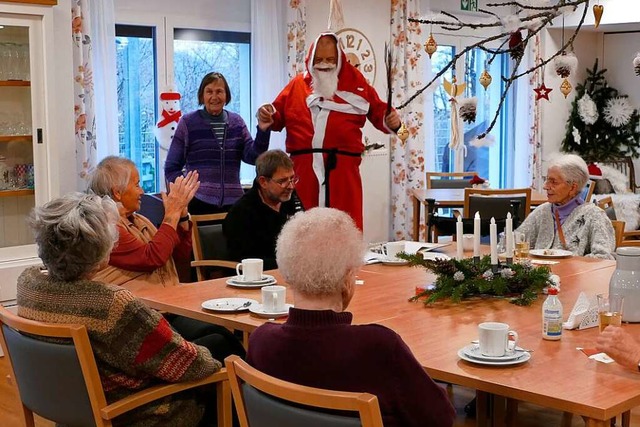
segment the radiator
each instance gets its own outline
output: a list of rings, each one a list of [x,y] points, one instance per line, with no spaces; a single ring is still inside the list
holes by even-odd
[[[390,237],[390,156],[388,148],[369,151],[364,157],[360,167],[363,186],[363,231],[365,242],[375,242],[388,241]]]

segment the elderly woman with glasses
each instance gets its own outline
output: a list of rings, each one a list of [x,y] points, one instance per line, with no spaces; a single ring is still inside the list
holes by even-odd
[[[259,156],[256,162],[256,178],[251,189],[232,207],[223,224],[223,231],[227,240],[230,259],[239,261],[245,258],[263,258],[265,269],[277,268],[275,257],[276,240],[286,221],[297,212],[304,209],[295,191],[295,186],[298,180],[293,168],[293,163],[287,154],[280,150],[269,150]]]
[[[116,205],[110,198],[80,193],[72,193],[35,208],[30,221],[35,234],[38,251],[46,270],[35,267],[26,269],[18,279],[17,290],[18,315],[33,320],[50,323],[70,323],[83,324],[87,328],[101,381],[105,389],[107,401],[112,402],[159,383],[175,383],[201,379],[220,369],[222,364],[214,358],[207,348],[187,341],[172,329],[160,314],[150,309],[124,288],[91,279],[92,275],[107,262],[112,248],[118,239],[117,223],[119,216]],[[141,427],[155,425],[194,426],[201,425],[204,409],[203,403],[212,400],[210,395],[197,396],[194,391],[157,400],[117,418],[115,425]]]
[[[194,214],[206,214],[224,212],[244,194],[240,182],[240,169],[241,161],[250,164],[254,164],[258,155],[267,150],[269,145],[270,133],[266,124],[260,124],[254,141],[244,121],[240,115],[224,109],[231,101],[231,91],[225,78],[221,73],[213,72],[204,76],[198,90],[198,102],[203,108],[184,115],[179,122],[168,153],[165,165],[165,175],[167,180],[171,182],[191,171],[199,171],[201,184],[189,206],[189,213]]]
[[[533,249],[562,249],[570,251],[575,255],[611,259],[615,246],[615,236],[611,222],[603,210],[591,203],[584,203],[581,193],[588,180],[588,170],[585,161],[577,155],[565,154],[557,157],[550,162],[544,187],[547,193],[548,202],[537,207],[525,220],[516,231],[523,232]]]

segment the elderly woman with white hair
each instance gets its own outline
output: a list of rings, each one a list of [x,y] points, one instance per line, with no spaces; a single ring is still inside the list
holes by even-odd
[[[585,161],[575,154],[565,154],[557,157],[550,162],[544,187],[547,193],[548,202],[537,207],[520,226],[517,231],[523,232],[533,249],[564,249],[570,251],[575,255],[608,259],[612,259],[612,253],[615,249],[615,236],[611,222],[603,210],[591,203],[584,203],[581,193],[588,180],[588,170]]]
[[[162,316],[149,308],[124,288],[91,279],[92,275],[107,261],[112,248],[118,237],[117,229],[118,211],[112,199],[79,193],[71,193],[34,209],[31,220],[39,255],[47,270],[32,267],[25,270],[18,279],[17,290],[18,316],[42,322],[83,324],[87,328],[101,381],[105,388],[107,402],[113,402],[160,382],[174,383],[201,379],[220,369],[222,364],[214,359],[207,348],[187,341],[172,329]],[[194,390],[152,402],[136,410],[116,418],[114,425],[139,426],[161,425],[201,426],[205,403],[211,400],[211,396],[197,396]],[[211,409],[215,415],[215,398]]]
[[[361,233],[347,213],[331,208],[316,208],[307,212],[299,213],[286,223],[278,239],[276,253],[279,269],[294,295],[295,307],[290,309],[288,319],[284,324],[268,323],[258,328],[250,337],[247,359],[250,364],[269,375],[291,382],[314,387],[343,391],[372,393],[378,397],[385,426],[390,427],[432,426],[437,427],[451,426],[455,418],[455,412],[445,392],[428,376],[399,335],[382,325],[351,325],[352,314],[345,311],[355,292],[355,276],[363,262],[364,246]],[[331,237],[327,239],[327,230],[331,230]]]

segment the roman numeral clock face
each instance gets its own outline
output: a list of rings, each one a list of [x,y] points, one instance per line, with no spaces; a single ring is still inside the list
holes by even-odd
[[[350,28],[345,28],[336,33],[338,37],[341,48],[344,52],[349,62],[360,71],[367,80],[370,85],[374,84],[377,69],[375,55],[371,43],[365,35],[356,29]]]

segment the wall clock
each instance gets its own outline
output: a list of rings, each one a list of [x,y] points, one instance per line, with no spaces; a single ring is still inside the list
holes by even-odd
[[[370,85],[374,84],[377,69],[375,56],[373,48],[367,37],[361,31],[351,28],[344,28],[336,33],[338,37],[341,49],[344,51],[348,61],[360,71],[367,80]]]

